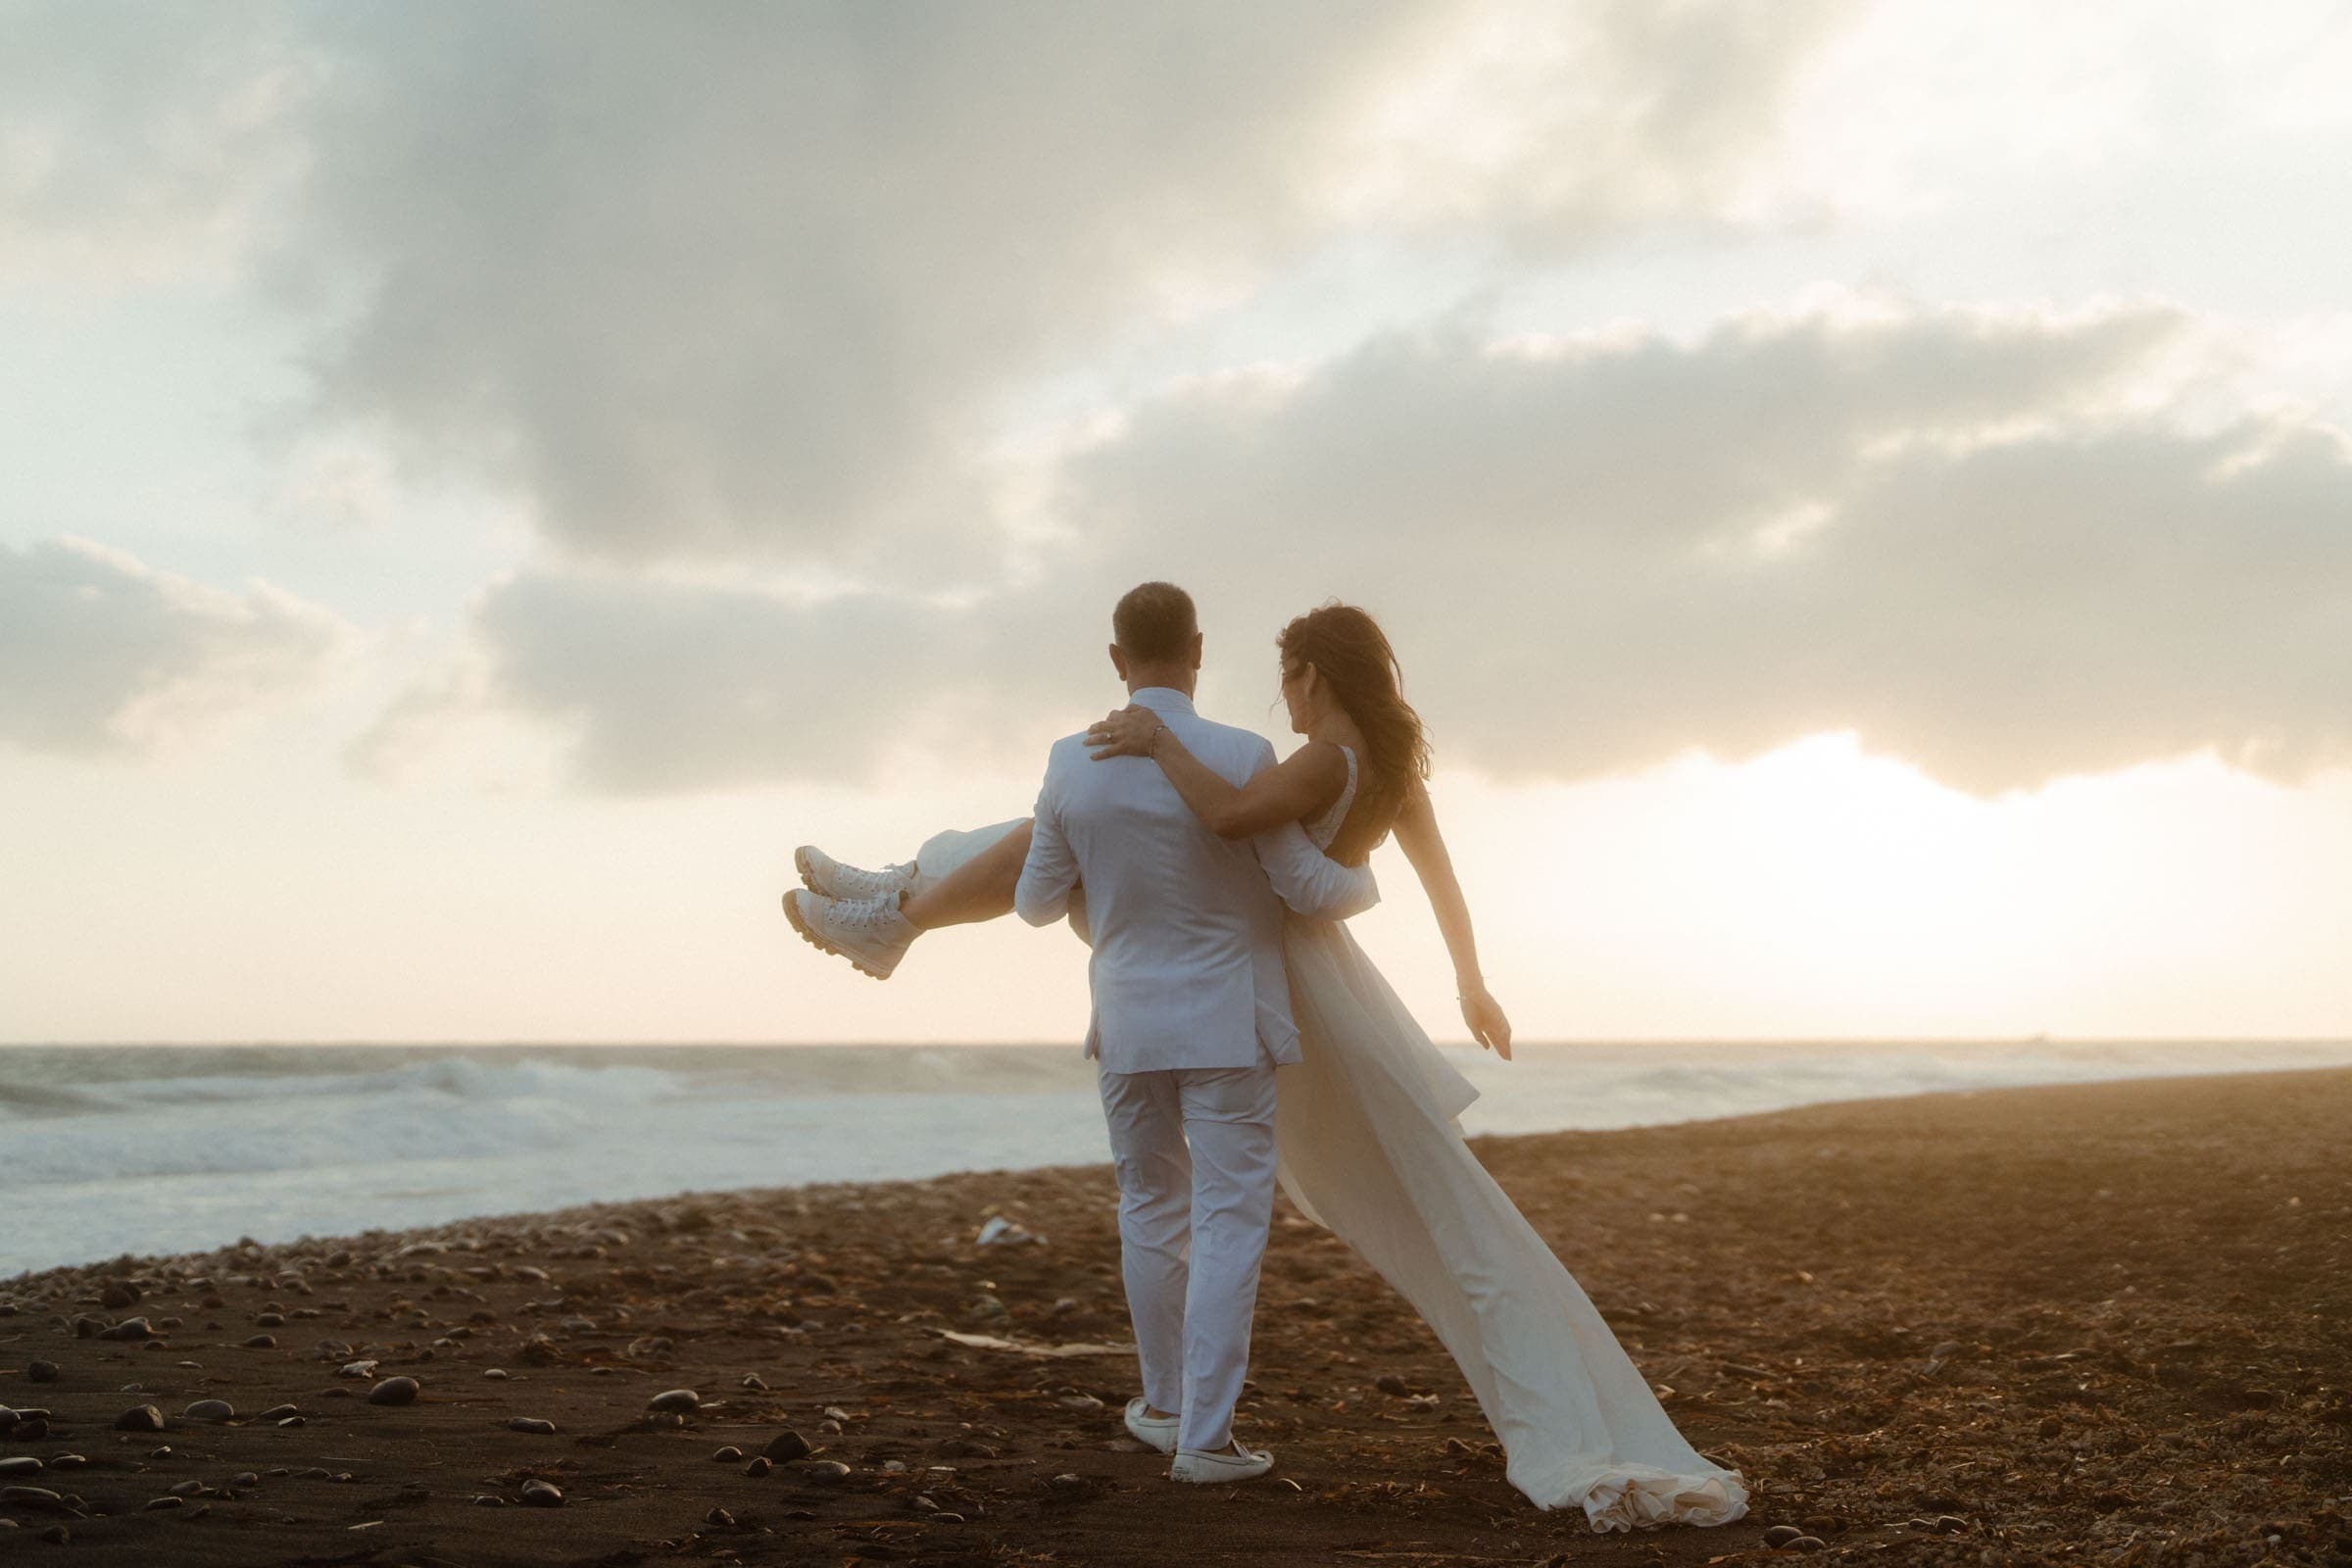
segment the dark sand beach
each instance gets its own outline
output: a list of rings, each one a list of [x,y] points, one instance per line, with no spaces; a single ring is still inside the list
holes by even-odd
[[[1832,1105],[1684,1126],[1480,1141],[1480,1154],[1590,1291],[1695,1446],[1749,1478],[1752,1515],[1732,1527],[1595,1537],[1580,1515],[1539,1514],[1514,1494],[1454,1366],[1391,1292],[1325,1233],[1278,1210],[1241,1432],[1277,1451],[1279,1481],[1180,1489],[1118,1427],[1133,1382],[1107,1170],[1087,1168],[682,1198],[48,1271],[0,1281],[0,1560],[99,1565],[814,1563],[1529,1565],[1856,1559],[1888,1563],[2352,1564],[2352,1070],[2031,1088]],[[997,1215],[1042,1240],[976,1244]],[[371,1389],[413,1378],[408,1402],[370,1402]],[[700,1396],[691,1411],[648,1410],[673,1390]],[[1775,1526],[1811,1538],[1794,1549],[1767,1544]]]

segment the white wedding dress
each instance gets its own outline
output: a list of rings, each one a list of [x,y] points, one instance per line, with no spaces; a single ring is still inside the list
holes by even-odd
[[[1446,1061],[1340,921],[1289,916],[1284,950],[1303,1060],[1280,1069],[1277,1123],[1280,1183],[1301,1211],[1343,1239],[1411,1303],[1453,1356],[1506,1453],[1506,1478],[1541,1508],[1581,1507],[1594,1532],[1732,1523],[1747,1511],[1742,1477],[1703,1459],[1682,1436],[1589,1298],[1466,1146],[1456,1119],[1479,1092]],[[942,875],[1018,822],[932,839],[917,859],[925,876]],[[1327,851],[1354,801],[1358,762],[1348,750],[1348,786],[1308,834]]]

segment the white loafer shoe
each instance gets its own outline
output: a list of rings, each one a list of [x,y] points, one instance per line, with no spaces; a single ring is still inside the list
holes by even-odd
[[[1147,1414],[1148,1399],[1140,1395],[1128,1402],[1125,1409],[1126,1430],[1137,1440],[1162,1452],[1172,1454],[1177,1450],[1181,1416],[1155,1417]]]
[[[1190,1449],[1178,1449],[1170,1473],[1171,1480],[1199,1484],[1210,1484],[1245,1481],[1266,1475],[1274,1467],[1271,1451],[1244,1449],[1237,1440],[1227,1449],[1212,1451]]]

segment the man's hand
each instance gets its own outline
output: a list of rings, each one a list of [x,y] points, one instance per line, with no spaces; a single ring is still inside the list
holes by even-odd
[[[1118,757],[1149,757],[1152,755],[1152,745],[1165,726],[1156,713],[1142,705],[1131,705],[1109,714],[1090,727],[1085,736],[1092,760],[1101,760]]]

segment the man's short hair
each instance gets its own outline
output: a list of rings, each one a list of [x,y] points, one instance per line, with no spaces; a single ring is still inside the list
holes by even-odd
[[[1132,662],[1158,663],[1179,660],[1186,655],[1199,627],[1193,600],[1183,589],[1165,581],[1149,581],[1130,590],[1117,602],[1112,618],[1115,643]]]

